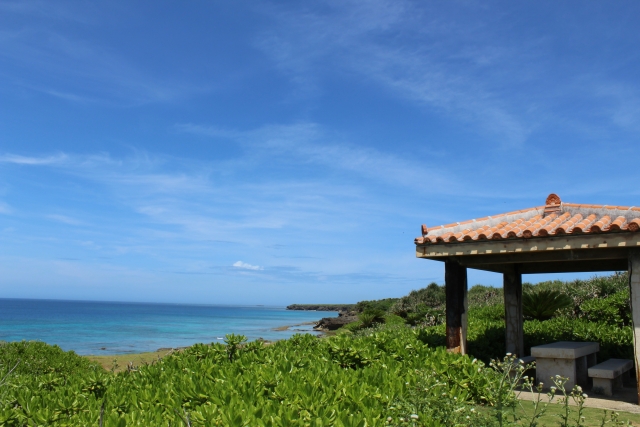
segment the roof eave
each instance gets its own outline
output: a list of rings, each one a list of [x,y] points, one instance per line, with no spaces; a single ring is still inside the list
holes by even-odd
[[[583,249],[640,248],[640,232],[610,232],[609,233],[579,234],[567,234],[556,236],[512,239],[467,241],[450,243],[426,244],[416,244],[416,257],[430,259],[444,259],[452,257],[525,252],[566,251]]]

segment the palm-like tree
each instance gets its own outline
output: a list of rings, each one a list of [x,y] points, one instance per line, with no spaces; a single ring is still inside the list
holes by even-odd
[[[384,323],[384,314],[385,314],[382,310],[374,309],[368,309],[358,315],[359,320],[362,322],[362,327],[367,328],[372,326],[376,323]]]
[[[532,318],[538,320],[547,320],[553,317],[557,311],[571,306],[573,303],[572,299],[568,296],[558,291],[550,290],[538,290],[540,291],[524,292],[522,298],[523,313],[525,317]]]

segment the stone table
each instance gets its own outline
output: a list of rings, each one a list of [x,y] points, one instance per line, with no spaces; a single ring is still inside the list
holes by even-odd
[[[596,342],[574,342],[562,341],[531,348],[531,356],[536,357],[536,376],[538,382],[543,382],[547,389],[553,386],[551,377],[558,375],[569,379],[565,385],[565,390],[570,391],[576,384],[585,387],[588,385],[588,368],[597,364],[596,354],[599,350],[599,344]]]

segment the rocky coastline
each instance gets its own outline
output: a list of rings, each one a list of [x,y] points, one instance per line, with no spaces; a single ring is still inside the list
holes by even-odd
[[[313,328],[314,330],[323,331],[331,331],[336,330],[343,326],[347,324],[358,320],[358,318],[352,311],[347,313],[339,313],[338,317],[329,317],[323,318],[318,321]]]
[[[355,307],[355,304],[293,304],[286,307],[287,310],[315,311],[329,311],[346,312],[353,311]]]
[[[347,324],[358,320],[355,310],[355,304],[293,304],[286,307],[289,310],[325,311],[338,311],[338,317],[325,317],[316,322],[313,329],[319,331],[334,331]]]

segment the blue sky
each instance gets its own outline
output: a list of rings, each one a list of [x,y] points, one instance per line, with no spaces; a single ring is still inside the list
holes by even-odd
[[[431,226],[540,205],[551,191],[572,203],[640,205],[638,149],[640,130],[640,5],[636,2],[424,2],[420,1],[208,2],[103,2],[0,0],[0,297],[215,303],[283,304],[311,302],[347,302],[400,295],[444,278],[441,263],[415,259],[413,240],[424,222]],[[500,275],[470,272],[470,283],[500,285]],[[532,282],[557,276],[525,277]]]

